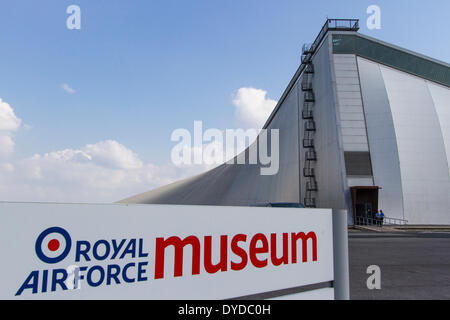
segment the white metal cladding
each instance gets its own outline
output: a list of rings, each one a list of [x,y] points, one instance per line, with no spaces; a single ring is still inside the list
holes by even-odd
[[[367,128],[373,175],[374,185],[382,187],[379,193],[379,208],[383,209],[387,216],[404,219],[402,183],[401,183],[400,164],[398,158],[397,144],[392,116],[386,90],[380,68],[378,64],[362,58],[358,56],[358,63],[364,106],[364,110],[367,123]]]
[[[448,132],[450,97],[450,89],[404,72],[372,62],[362,58],[358,58],[361,81],[375,183],[383,188],[380,193],[380,207],[385,209],[387,216],[400,217],[400,198],[403,202],[403,216],[412,224],[450,224],[450,179],[448,161]]]
[[[427,82],[428,88],[432,97],[437,115],[438,117],[443,138],[446,152],[447,164],[449,167],[449,174],[450,172],[450,109],[450,88],[428,81]]]
[[[450,223],[450,179],[442,132],[433,100],[425,80],[400,71],[383,66],[380,66],[390,103],[398,147],[403,190],[405,217],[412,223]]]

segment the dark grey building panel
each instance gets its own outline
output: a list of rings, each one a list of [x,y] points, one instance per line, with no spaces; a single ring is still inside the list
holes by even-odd
[[[450,69],[448,65],[441,64],[419,56],[391,47],[393,46],[384,45],[377,41],[372,41],[357,34],[333,34],[333,53],[342,54],[354,54],[371,60],[415,75],[450,87]]]
[[[372,169],[370,157],[370,152],[344,152],[346,172],[348,176],[372,176]]]

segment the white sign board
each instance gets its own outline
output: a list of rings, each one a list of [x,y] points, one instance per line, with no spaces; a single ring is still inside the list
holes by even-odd
[[[321,209],[158,205],[123,205],[16,203],[0,203],[0,244],[3,257],[0,269],[0,299],[223,299],[245,297],[285,289],[333,282],[333,243],[331,210]],[[320,289],[320,298],[333,298],[333,288]]]

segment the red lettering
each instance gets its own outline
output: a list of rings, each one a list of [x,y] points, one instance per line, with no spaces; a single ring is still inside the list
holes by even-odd
[[[200,272],[200,244],[199,239],[195,236],[191,236],[187,237],[183,240],[176,236],[174,236],[165,240],[162,238],[156,238],[155,259],[155,279],[159,279],[164,278],[164,269],[165,249],[170,245],[174,246],[175,251],[174,262],[174,276],[178,277],[182,276],[183,270],[183,250],[186,245],[191,245],[193,250],[192,255],[192,275],[199,274]]]
[[[239,242],[245,242],[247,238],[247,236],[243,234],[238,234],[233,237],[231,243],[231,248],[232,252],[241,258],[241,262],[240,263],[236,263],[232,261],[231,262],[231,269],[236,271],[244,269],[246,266],[248,261],[247,252],[238,245]]]
[[[240,246],[240,242],[246,243],[247,235],[243,234],[236,234],[231,240],[231,252],[239,258],[240,262],[231,261],[231,270],[238,271],[244,269],[250,259],[251,263],[257,268],[262,268],[268,266],[269,252],[271,261],[274,266],[278,266],[289,263],[289,236],[291,236],[291,263],[297,263],[298,249],[297,251],[298,240],[301,240],[302,262],[308,262],[308,243],[312,243],[309,248],[312,249],[312,261],[317,261],[317,238],[315,232],[311,231],[306,234],[304,232],[294,233],[283,233],[281,239],[277,239],[277,233],[271,233],[269,240],[264,233],[258,233],[253,236],[248,246],[248,250],[244,245]],[[164,278],[165,266],[165,252],[167,247],[173,246],[174,250],[174,277],[179,277],[183,276],[183,255],[186,246],[191,246],[192,250],[192,275],[200,274],[201,252],[201,241],[195,236],[191,235],[183,239],[173,236],[166,239],[162,238],[156,238],[155,255],[155,279],[160,279]],[[220,235],[220,241],[219,260],[214,263],[213,260],[212,236],[204,236],[204,268],[207,273],[212,274],[219,272],[223,272],[228,270],[228,235]],[[277,254],[277,240],[282,240],[282,244],[278,243],[278,249],[282,249],[282,253],[280,257]]]
[[[260,268],[264,267],[268,264],[267,259],[261,260],[258,259],[257,254],[267,253],[269,249],[268,243],[267,239],[265,235],[261,233],[257,233],[252,239],[250,243],[250,247],[249,251],[250,259],[252,263],[255,267]],[[257,247],[257,245],[258,241],[262,242],[262,246],[261,247]]]
[[[312,261],[317,261],[317,238],[315,233],[311,231],[306,236],[304,232],[294,233],[291,234],[292,250],[292,263],[297,263],[297,240],[300,239],[302,240],[302,262],[307,262],[307,240],[310,239],[312,240],[313,257]]]
[[[271,259],[272,263],[274,266],[278,266],[282,264],[287,264],[289,263],[288,240],[288,233],[283,233],[283,241],[282,245],[283,249],[283,254],[281,258],[278,258],[276,253],[277,247],[276,240],[277,236],[276,233],[272,233],[271,236]]]
[[[228,249],[227,244],[228,238],[226,235],[222,235],[220,241],[220,262],[215,265],[212,262],[212,236],[204,236],[204,264],[205,270],[209,273],[215,273],[219,271],[227,271],[227,257]]]

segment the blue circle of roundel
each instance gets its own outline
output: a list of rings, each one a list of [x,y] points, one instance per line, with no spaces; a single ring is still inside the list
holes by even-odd
[[[52,227],[43,231],[39,236],[36,241],[35,248],[36,253],[40,260],[47,263],[52,264],[57,263],[63,260],[67,256],[70,251],[71,247],[71,238],[68,232],[64,229],[60,227]],[[51,233],[57,233],[61,234],[64,238],[66,242],[66,246],[63,252],[59,256],[51,258],[45,255],[42,250],[42,243],[45,237]]]

